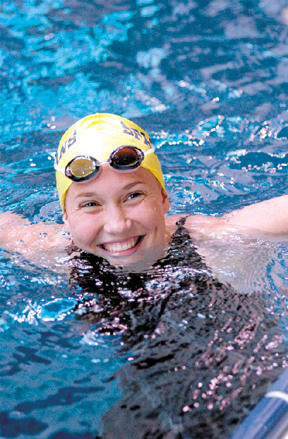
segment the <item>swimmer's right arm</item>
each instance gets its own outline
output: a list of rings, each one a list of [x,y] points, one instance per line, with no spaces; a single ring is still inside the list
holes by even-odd
[[[64,252],[65,247],[67,246],[70,239],[65,233],[64,225],[60,224],[47,224],[43,223],[33,224],[27,219],[13,212],[6,212],[1,214],[0,215],[0,247],[8,252],[21,254],[26,259],[38,265],[39,258],[44,257],[51,259],[60,252]]]

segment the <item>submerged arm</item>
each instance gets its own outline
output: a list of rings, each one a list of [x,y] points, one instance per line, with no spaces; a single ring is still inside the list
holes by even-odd
[[[7,212],[0,214],[0,247],[8,252],[21,254],[25,259],[39,266],[41,261],[45,260],[49,266],[49,261],[62,252],[67,244],[68,238],[64,236],[64,229],[63,225],[53,224],[47,224],[43,223],[33,224],[27,219],[17,214],[11,212]]]
[[[270,241],[288,240],[288,196],[285,195],[248,206],[230,213],[221,217],[194,215],[188,217],[185,224],[197,246],[197,251],[204,259],[207,265],[220,281],[231,284],[237,291],[246,292],[261,284],[261,280],[266,272],[268,262],[275,257],[275,249]]]

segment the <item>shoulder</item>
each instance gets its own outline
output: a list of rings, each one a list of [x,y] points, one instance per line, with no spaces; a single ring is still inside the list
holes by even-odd
[[[191,237],[196,240],[200,240],[208,236],[212,237],[222,233],[226,230],[225,225],[225,220],[221,217],[216,217],[204,215],[193,215],[178,214],[176,215],[170,215],[166,217],[166,226],[170,233],[175,232],[177,228],[177,224],[182,218],[186,218],[185,221],[185,227],[189,233]]]

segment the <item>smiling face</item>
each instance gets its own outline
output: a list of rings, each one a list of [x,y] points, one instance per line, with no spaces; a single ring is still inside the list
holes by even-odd
[[[163,256],[169,239],[166,232],[165,221],[165,214],[169,208],[167,195],[152,174],[141,166],[137,170],[130,172],[121,172],[113,170],[105,164],[101,169],[101,173],[91,180],[79,183],[73,183],[69,188],[66,199],[66,210],[63,218],[72,236],[74,243],[80,248],[88,252],[104,258],[113,265],[134,266],[145,266],[150,265]]]

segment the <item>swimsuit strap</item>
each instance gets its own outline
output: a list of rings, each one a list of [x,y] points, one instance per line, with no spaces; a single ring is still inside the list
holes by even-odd
[[[210,271],[201,257],[197,250],[197,247],[187,228],[185,227],[185,223],[187,219],[190,215],[185,215],[179,219],[176,223],[177,228],[171,237],[168,253],[166,257],[161,261],[168,264],[168,265],[177,267],[181,266],[186,274],[189,273],[188,277],[189,277],[191,281],[191,276],[194,277],[205,272],[205,277]]]
[[[177,246],[178,246],[185,242],[186,243],[190,242],[190,246],[192,242],[192,239],[188,230],[186,229],[185,225],[186,219],[191,215],[187,215],[182,217],[175,223],[177,227],[175,231],[172,235],[171,240],[172,247],[176,245]]]
[[[180,218],[176,223],[176,225],[181,227],[181,226],[183,227],[184,226],[186,221],[189,216],[192,216],[189,214],[185,216]]]

